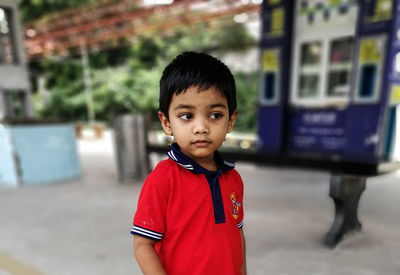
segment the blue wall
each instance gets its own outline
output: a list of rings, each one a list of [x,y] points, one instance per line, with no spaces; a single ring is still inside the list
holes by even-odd
[[[77,149],[76,138],[74,128],[72,124],[59,124],[57,125],[51,125],[13,126],[6,128],[12,141],[13,149],[17,158],[17,166],[20,172],[20,178],[23,185],[32,185],[71,179],[80,176],[81,172]],[[8,167],[13,162],[11,156],[4,160]],[[12,155],[6,151],[6,146],[1,146],[5,148],[0,150],[5,154]],[[6,169],[11,171],[11,168]],[[0,157],[1,159],[6,157]]]
[[[13,158],[13,154],[12,145],[10,137],[10,130],[0,125],[0,184],[12,186],[18,186],[18,179],[16,174],[16,170],[15,163]]]

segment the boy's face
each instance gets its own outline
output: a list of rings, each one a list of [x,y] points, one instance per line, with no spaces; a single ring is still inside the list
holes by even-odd
[[[226,134],[232,131],[237,115],[237,110],[230,117],[227,100],[221,92],[213,87],[203,91],[199,92],[197,88],[192,86],[178,95],[174,94],[171,100],[168,113],[169,119],[161,112],[159,112],[159,117],[166,134],[173,135],[175,140],[180,147],[182,153],[196,162],[206,168],[214,163],[214,152],[221,146],[225,139]]]

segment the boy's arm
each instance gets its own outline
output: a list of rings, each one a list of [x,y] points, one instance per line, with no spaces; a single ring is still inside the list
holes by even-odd
[[[134,253],[137,261],[144,275],[167,275],[158,256],[154,248],[156,241],[143,237],[134,234]]]
[[[242,269],[241,271],[242,275],[247,275],[246,258],[246,246],[245,239],[243,231],[243,228],[242,228],[239,230],[240,232],[242,244],[242,248],[243,262]]]

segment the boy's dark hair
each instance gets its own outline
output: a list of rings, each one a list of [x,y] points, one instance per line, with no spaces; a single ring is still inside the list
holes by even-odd
[[[160,81],[159,109],[168,119],[168,110],[173,94],[179,94],[185,91],[192,86],[196,86],[201,91],[203,91],[213,87],[221,92],[227,99],[230,117],[237,108],[236,95],[236,89],[234,77],[227,66],[219,60],[211,56],[204,53],[188,52],[184,52],[176,57],[164,70],[163,74]]]

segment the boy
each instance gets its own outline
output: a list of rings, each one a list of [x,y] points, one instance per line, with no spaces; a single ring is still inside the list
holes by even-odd
[[[234,79],[228,68],[220,61],[206,54],[190,52],[185,52],[177,57],[165,68],[160,83],[159,110],[158,114],[165,133],[173,136],[175,142],[168,153],[169,159],[160,162],[147,178],[144,184],[139,198],[137,210],[133,221],[134,247],[135,256],[144,274],[154,275],[158,274],[179,275],[246,275],[245,250],[245,241],[242,228],[243,212],[243,184],[239,175],[234,169],[234,164],[224,161],[217,151],[224,141],[227,133],[231,132],[237,118],[236,101],[236,91]]]

